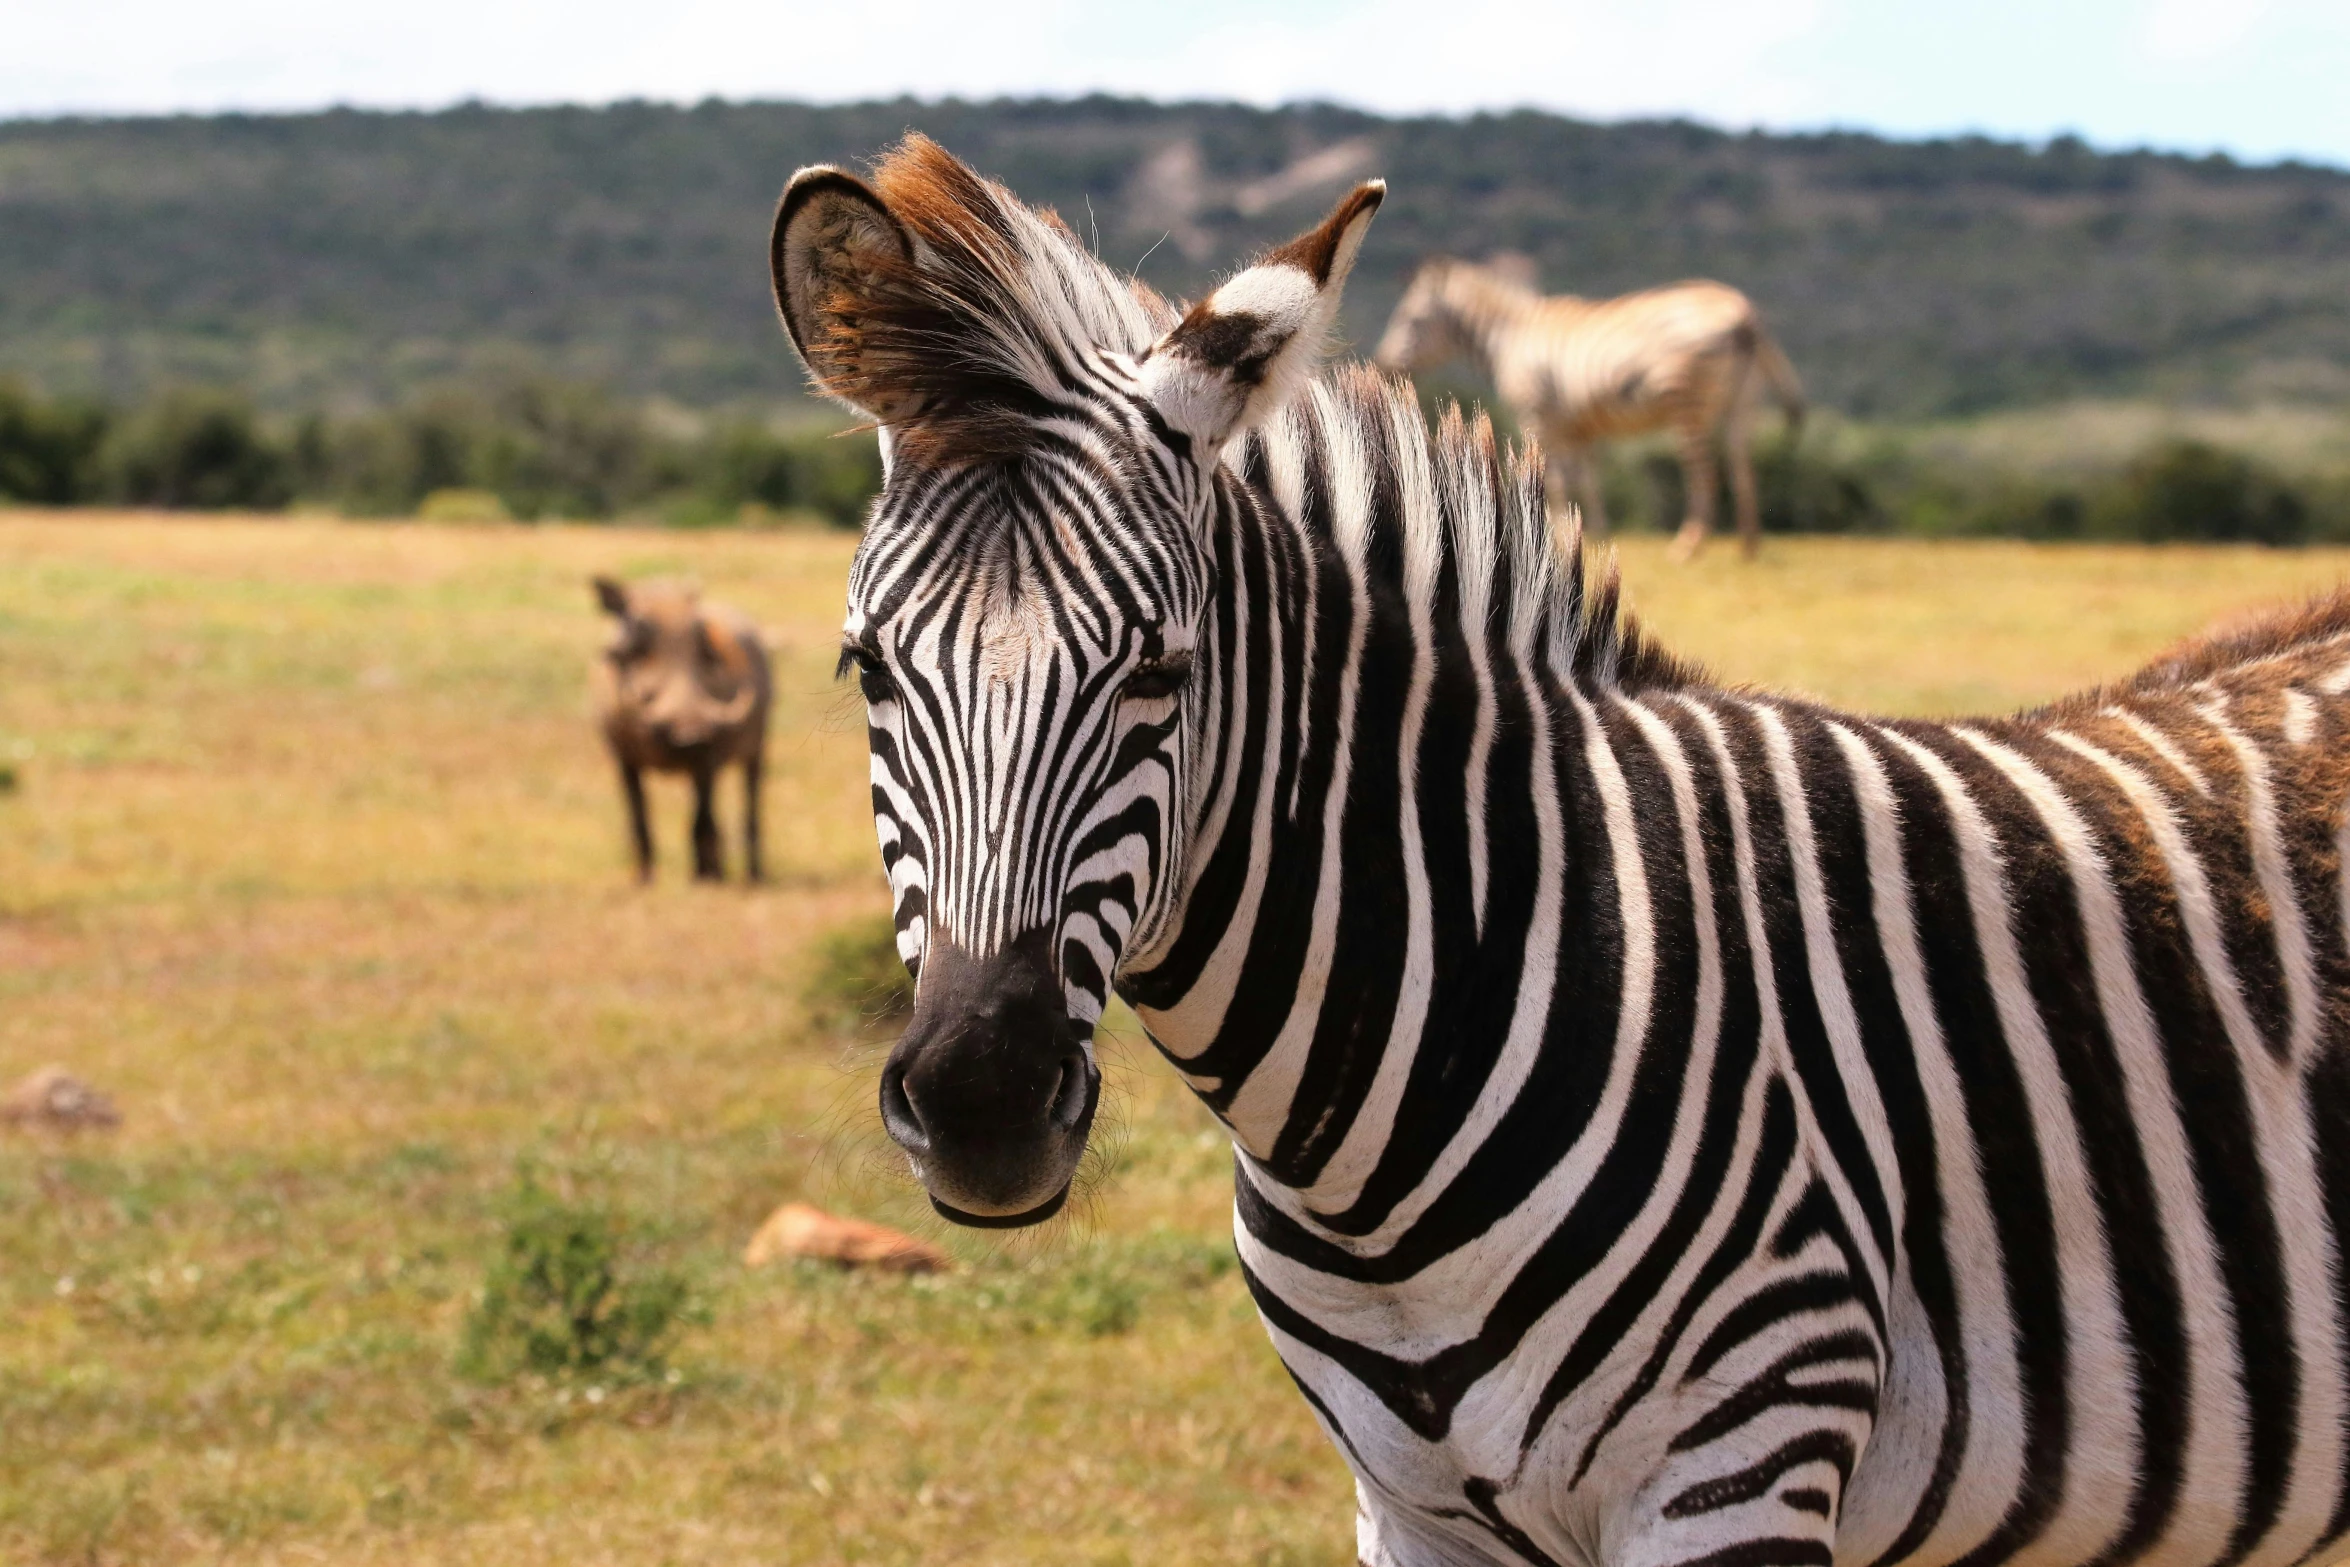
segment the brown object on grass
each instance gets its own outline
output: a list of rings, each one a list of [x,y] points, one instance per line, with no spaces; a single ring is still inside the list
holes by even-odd
[[[0,1125],[57,1131],[108,1130],[121,1124],[121,1116],[110,1097],[55,1064],[37,1069],[0,1096]]]
[[[642,779],[644,770],[686,773],[694,785],[695,807],[691,832],[696,880],[723,880],[723,858],[714,807],[715,778],[729,765],[741,765],[744,781],[744,869],[747,880],[761,881],[760,796],[771,693],[770,664],[755,623],[739,612],[702,598],[693,584],[657,581],[628,584],[600,575],[592,580],[599,604],[615,623],[610,643],[595,669],[594,686],[599,723],[619,769],[640,880],[651,880],[655,857]]]
[[[835,1262],[847,1266],[868,1266],[906,1273],[925,1273],[947,1269],[951,1260],[938,1249],[910,1235],[866,1221],[836,1216],[804,1203],[791,1202],[777,1208],[754,1235],[744,1253],[745,1266],[756,1268],[782,1258],[803,1257]]]

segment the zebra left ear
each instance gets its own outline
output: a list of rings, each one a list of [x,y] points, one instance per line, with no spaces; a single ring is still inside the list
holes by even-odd
[[[1148,393],[1163,419],[1192,440],[1197,455],[1210,462],[1231,437],[1268,419],[1319,366],[1344,283],[1386,190],[1383,180],[1361,184],[1339,203],[1323,223],[1238,273],[1198,304],[1143,358],[1142,373]]]

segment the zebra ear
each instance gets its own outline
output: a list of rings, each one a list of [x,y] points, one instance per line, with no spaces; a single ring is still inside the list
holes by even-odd
[[[1192,440],[1200,457],[1209,461],[1231,437],[1268,419],[1319,366],[1345,281],[1386,190],[1383,180],[1361,184],[1339,203],[1323,223],[1238,273],[1193,308],[1146,356],[1141,367],[1146,388],[1161,417]]]
[[[773,290],[784,325],[818,387],[885,423],[905,410],[868,405],[876,400],[864,325],[893,283],[912,266],[915,254],[912,238],[875,192],[855,176],[831,166],[812,166],[796,173],[781,196],[771,236],[770,255]]]

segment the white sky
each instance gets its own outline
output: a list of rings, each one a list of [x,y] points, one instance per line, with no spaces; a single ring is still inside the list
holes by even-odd
[[[0,114],[442,105],[472,96],[502,103],[764,97],[836,101],[883,96],[1067,94],[1099,90],[1161,98],[1328,99],[1394,112],[1539,106],[1599,118],[1675,113],[1734,127],[1854,126],[1906,135],[1972,130],[2033,138],[2071,130],[2102,146],[2146,145],[2350,164],[2350,0],[1512,0],[1202,0],[1091,5],[1071,0],[897,0],[885,5],[768,0],[201,0],[0,0]]]

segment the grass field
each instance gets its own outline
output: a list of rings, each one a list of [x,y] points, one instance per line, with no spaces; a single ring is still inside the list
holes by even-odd
[[[1114,1154],[1074,1222],[1014,1246],[944,1235],[964,1266],[932,1280],[740,1267],[740,1246],[773,1204],[797,1196],[940,1235],[884,1154],[868,1101],[877,1043],[828,1034],[800,998],[817,938],[880,907],[858,717],[829,678],[847,540],[825,535],[448,528],[0,513],[0,760],[19,780],[0,800],[0,1082],[58,1060],[117,1095],[125,1127],[75,1144],[0,1139],[0,1562],[1342,1563],[1352,1558],[1347,1481],[1263,1342],[1228,1259],[1229,1162],[1207,1120],[1131,1036],[1113,1046]],[[1664,639],[1731,676],[1899,712],[2015,706],[2117,672],[2214,616],[2337,581],[2350,555],[1782,541],[1752,570],[1722,551],[1684,572],[1634,540],[1626,575]],[[628,883],[617,795],[585,716],[584,670],[600,635],[584,580],[594,570],[691,572],[774,628],[779,692],[770,805],[775,883],[759,891],[682,884],[682,797],[660,795],[665,878],[648,892]],[[663,1377],[477,1384],[455,1373],[456,1346],[522,1171],[553,1190],[627,1214],[634,1265],[685,1276],[697,1307]]]

